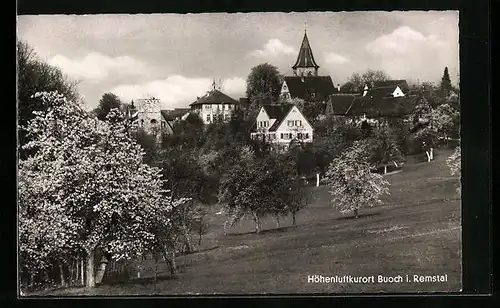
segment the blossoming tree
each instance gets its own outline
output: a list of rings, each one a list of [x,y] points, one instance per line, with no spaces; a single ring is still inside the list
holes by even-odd
[[[159,222],[158,217],[164,217],[174,205],[162,189],[164,185],[159,169],[147,165],[142,162],[143,150],[130,136],[127,129],[127,123],[117,109],[111,110],[105,123],[89,115],[80,104],[70,101],[56,92],[36,94],[47,109],[37,113],[26,129],[33,140],[24,146],[37,149],[35,156],[19,162],[19,212],[20,266],[32,273],[54,259],[64,262],[65,253],[85,259],[86,286],[93,287],[96,282],[95,256],[99,250],[114,260],[129,259],[145,253],[153,245],[155,238],[154,228]],[[160,222],[168,225],[168,218]]]
[[[370,172],[370,167],[368,149],[367,145],[357,141],[353,146],[332,161],[326,173],[327,182],[331,187],[330,193],[333,198],[332,200],[334,208],[338,210],[342,213],[349,213],[353,212],[357,219],[359,208],[370,207],[383,202],[379,198],[384,194],[389,194],[389,183],[384,179],[382,175]]]

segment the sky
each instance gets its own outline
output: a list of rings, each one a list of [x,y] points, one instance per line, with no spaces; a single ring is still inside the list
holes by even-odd
[[[58,15],[18,15],[17,33],[19,38],[34,48],[40,59],[59,67],[71,79],[78,81],[78,90],[88,108],[94,108],[103,94],[107,92],[115,93],[125,102],[135,99],[153,96],[160,99],[164,109],[185,107],[209,90],[214,79],[221,81],[222,91],[236,99],[245,96],[246,79],[252,67],[265,62],[275,65],[282,74],[291,75],[305,29],[316,61],[320,67],[319,75],[330,75],[335,85],[342,84],[354,73],[370,69],[383,70],[394,79],[439,82],[447,65],[452,82],[456,85],[459,72],[458,11],[433,11],[379,12],[362,12],[251,13],[161,14]]]

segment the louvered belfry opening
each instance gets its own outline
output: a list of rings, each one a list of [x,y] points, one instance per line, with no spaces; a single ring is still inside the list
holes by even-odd
[[[299,52],[297,59],[295,63],[292,67],[293,71],[294,71],[294,75],[299,76],[318,76],[319,65],[315,62],[312,50],[307,36],[307,32],[305,31],[301,46]]]

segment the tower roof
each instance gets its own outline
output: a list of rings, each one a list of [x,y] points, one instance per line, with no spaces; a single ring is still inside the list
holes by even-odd
[[[301,68],[305,68],[314,67],[315,69],[319,68],[319,65],[317,65],[314,59],[311,47],[307,36],[307,32],[305,31],[304,35],[298,56],[296,62],[292,67],[292,69]]]

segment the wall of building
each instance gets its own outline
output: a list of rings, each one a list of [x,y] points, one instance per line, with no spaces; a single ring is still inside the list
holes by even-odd
[[[222,116],[223,119],[228,121],[235,109],[235,104],[203,104],[195,106],[197,107],[192,109],[199,114],[202,119],[204,124],[212,123],[216,116]]]
[[[137,107],[138,113],[138,126],[148,132],[160,129],[162,125],[161,106],[161,100],[154,98],[149,98],[147,99],[140,99],[134,102],[135,106]]]

